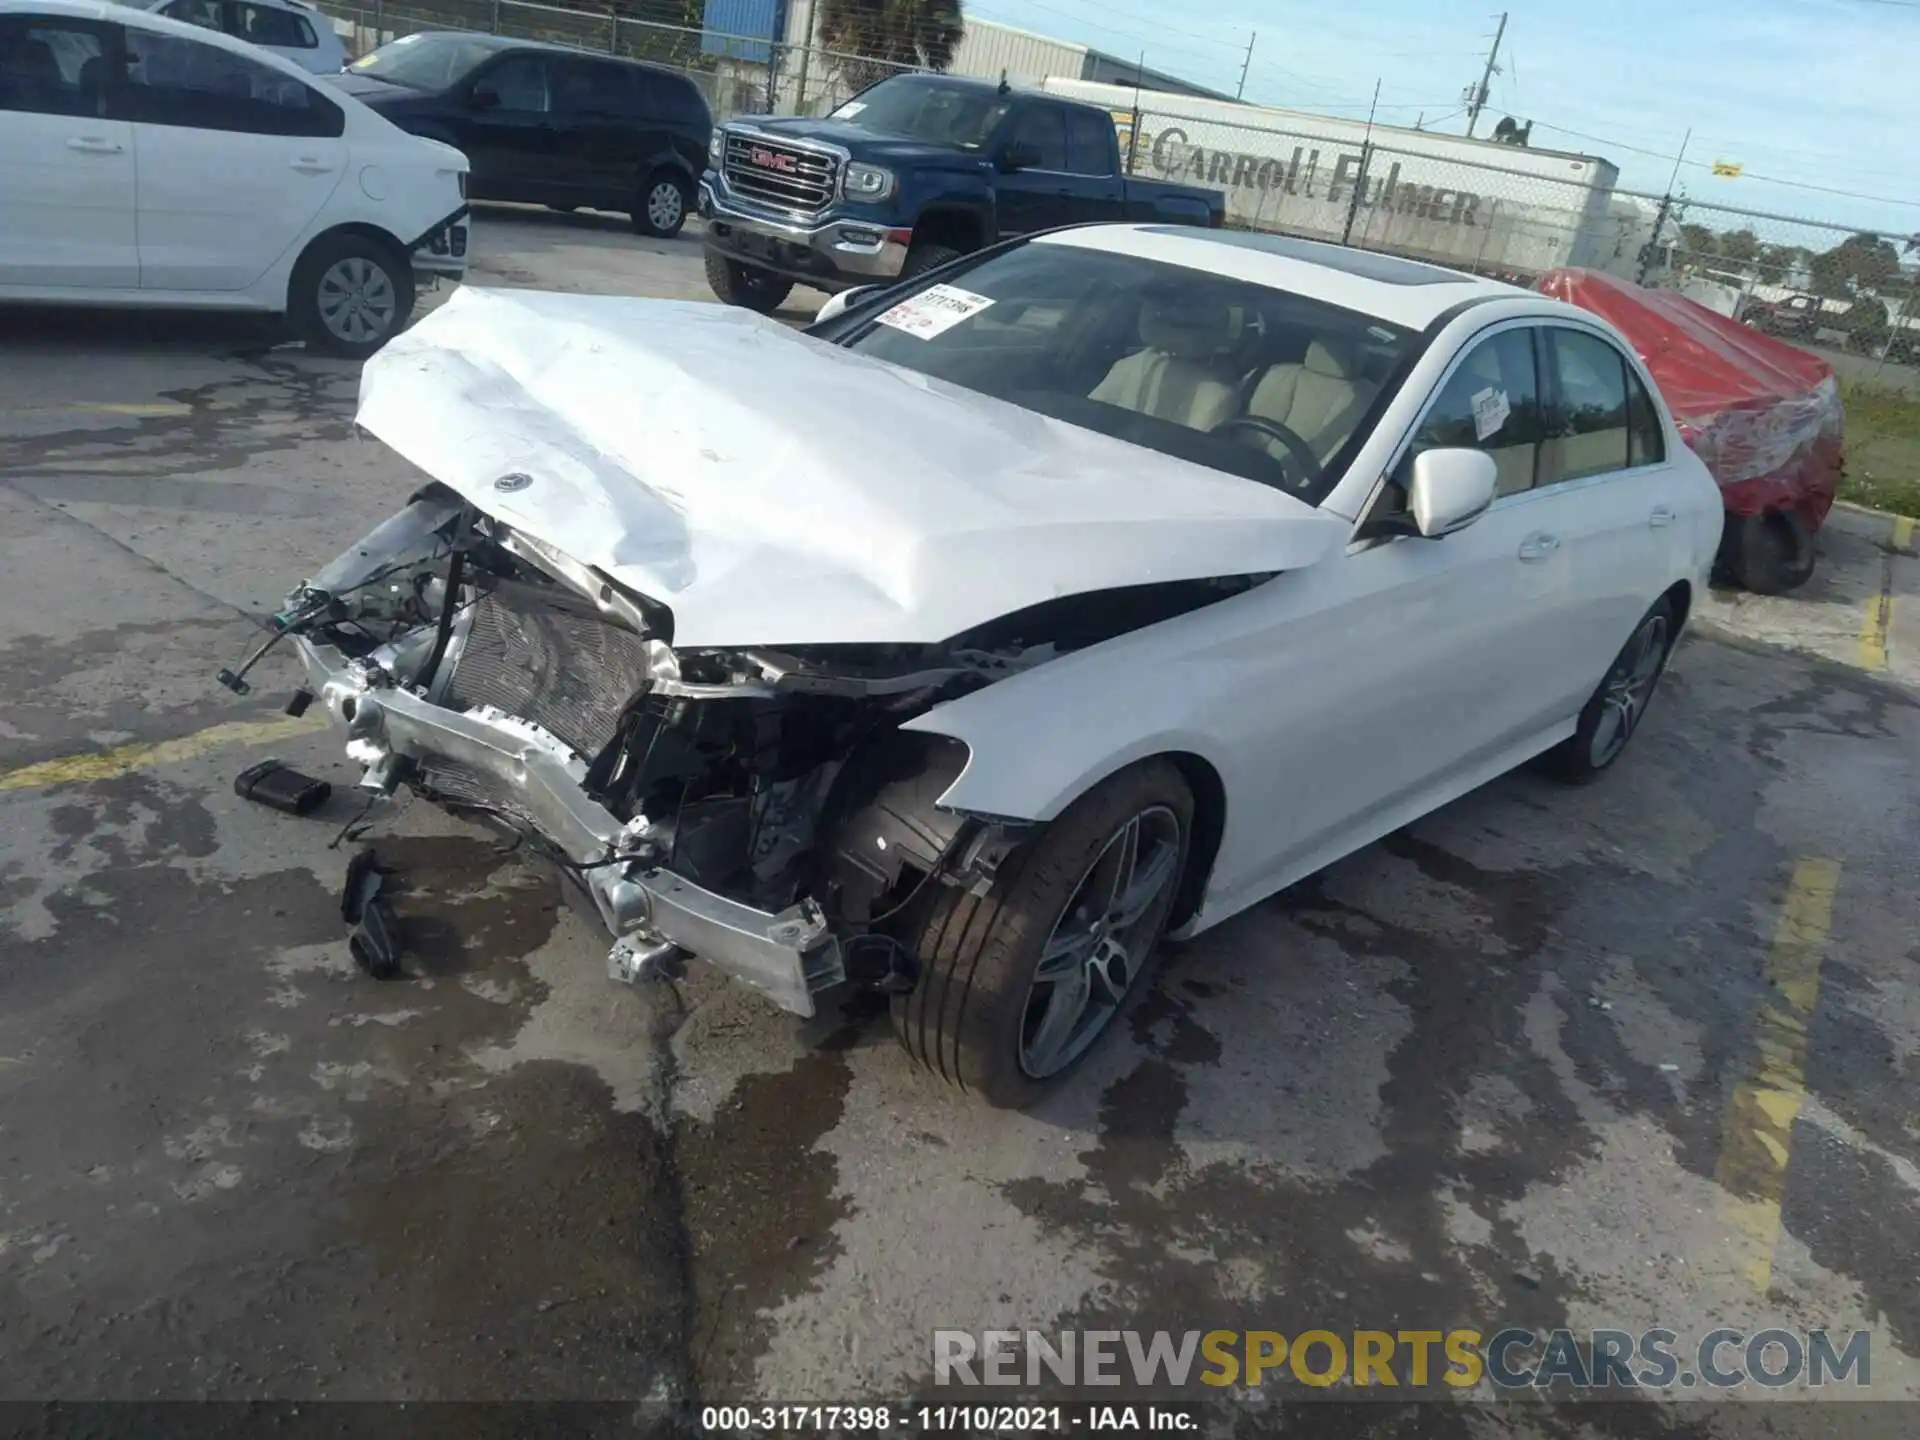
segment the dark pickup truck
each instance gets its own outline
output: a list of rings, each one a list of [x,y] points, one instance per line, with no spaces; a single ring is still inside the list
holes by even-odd
[[[698,208],[707,223],[706,271],[714,291],[723,301],[771,312],[798,283],[831,293],[916,273],[1011,236],[1075,223],[1136,220],[1219,227],[1225,212],[1222,192],[1131,178],[1124,173],[1112,116],[1097,107],[984,82],[915,74],[886,78],[823,118],[751,118],[714,127]]]

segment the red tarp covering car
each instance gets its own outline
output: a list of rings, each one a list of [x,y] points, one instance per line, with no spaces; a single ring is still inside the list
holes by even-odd
[[[1842,467],[1842,412],[1834,370],[1825,360],[1729,319],[1674,292],[1649,289],[1591,270],[1566,268],[1541,277],[1539,291],[1597,313],[1621,331],[1643,359],[1674,414],[1686,443],[1704,460],[1720,484],[1729,515],[1754,518],[1786,511],[1806,536],[1819,528],[1834,502]]]

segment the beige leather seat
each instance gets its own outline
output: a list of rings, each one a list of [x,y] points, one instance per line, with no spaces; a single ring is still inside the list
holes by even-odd
[[[1323,462],[1350,436],[1378,392],[1379,387],[1357,376],[1355,356],[1337,343],[1317,339],[1309,344],[1301,363],[1270,366],[1256,384],[1246,406],[1246,414],[1279,423],[1298,435]],[[1285,447],[1275,441],[1266,442],[1277,457],[1286,454]]]
[[[1116,362],[1090,395],[1092,399],[1198,430],[1210,430],[1240,412],[1236,371],[1230,358],[1239,338],[1238,313],[1225,306],[1187,306],[1179,309],[1149,301],[1143,307],[1138,329],[1145,348]]]

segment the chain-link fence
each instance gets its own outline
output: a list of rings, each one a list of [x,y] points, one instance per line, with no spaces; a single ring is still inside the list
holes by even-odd
[[[591,10],[522,0],[321,0],[320,11],[339,22],[350,54],[356,57],[396,38],[425,31],[464,31],[538,40],[656,63],[679,71],[694,80],[719,120],[750,114],[823,114],[878,79],[915,68],[816,45],[789,44],[781,37],[701,27],[702,5],[678,0],[619,0]]]
[[[1907,363],[1920,359],[1920,303],[1908,257],[1920,246],[1920,237],[1888,235],[1820,221],[1719,205],[1676,196],[1643,200],[1660,208],[1661,222],[1643,266],[1645,281],[1677,289],[1703,304],[1785,338]]]
[[[1716,310],[1792,339],[1905,362],[1920,360],[1920,298],[1907,264],[1920,239],[1618,188],[1616,167],[1598,157],[1464,140],[1249,109],[1226,119],[1220,108],[1145,89],[1112,110],[1129,174],[1216,188],[1226,193],[1228,225],[1285,233],[1402,255],[1528,284],[1550,269],[1577,265],[1680,291]],[[718,119],[754,114],[825,114],[868,84],[915,67],[798,39],[807,24],[769,35],[778,6],[763,6],[759,34],[702,26],[705,16],[746,15],[752,5],[709,8],[705,0],[613,0],[593,10],[516,0],[320,0],[357,55],[399,36],[426,30],[460,30],[537,39],[669,65],[694,79]],[[898,52],[897,37],[873,37],[865,48]]]
[[[1219,188],[1227,195],[1227,224],[1386,251],[1492,275],[1530,277],[1564,264],[1616,269],[1631,261],[1643,241],[1634,228],[1637,215],[1617,213],[1612,201],[1616,171],[1606,161],[1514,148],[1499,154],[1439,135],[1433,148],[1416,149],[1395,131],[1387,143],[1376,143],[1364,128],[1332,122],[1317,130],[1225,121],[1156,108],[1152,97],[1142,97],[1136,107],[1115,112],[1131,174]]]

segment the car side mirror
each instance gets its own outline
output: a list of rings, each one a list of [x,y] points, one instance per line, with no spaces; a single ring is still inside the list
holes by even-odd
[[[1003,172],[1010,173],[1036,166],[1041,158],[1037,147],[1030,144],[1016,142],[1008,145],[1001,153],[999,167]]]
[[[475,84],[470,94],[469,101],[471,107],[478,110],[484,110],[498,107],[501,101],[498,91],[486,83]]]
[[[874,293],[881,287],[870,285],[856,287],[836,293],[829,298],[816,314],[813,323],[818,324],[833,320],[867,296]]]
[[[1458,531],[1479,518],[1491,506],[1496,494],[1498,478],[1497,464],[1487,452],[1468,448],[1442,448],[1428,450],[1414,457],[1406,507],[1420,536],[1434,539]]]

